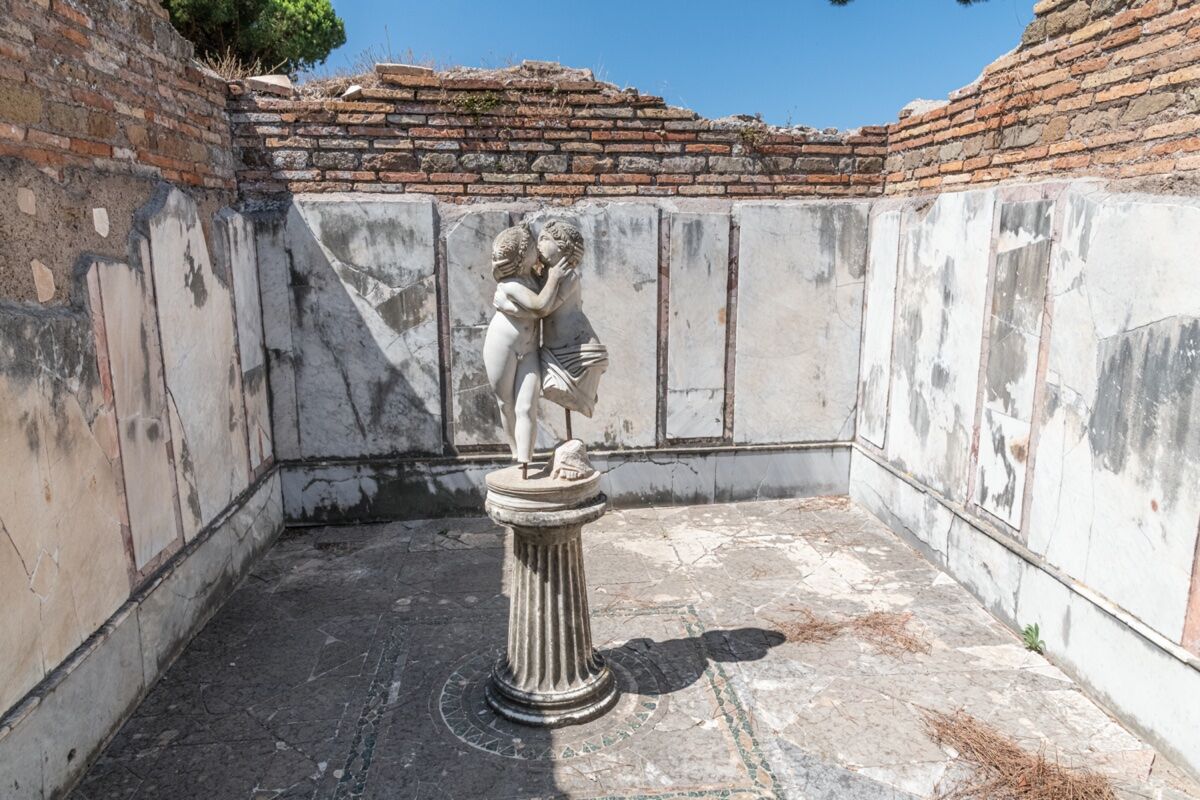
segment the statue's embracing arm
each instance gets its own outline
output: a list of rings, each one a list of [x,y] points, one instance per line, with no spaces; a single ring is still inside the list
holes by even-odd
[[[546,285],[538,293],[515,281],[503,281],[499,283],[492,303],[498,311],[520,318],[529,319],[542,318],[555,310],[561,303],[559,296],[559,287],[573,278],[577,279],[572,270],[566,267],[565,260],[548,269]]]

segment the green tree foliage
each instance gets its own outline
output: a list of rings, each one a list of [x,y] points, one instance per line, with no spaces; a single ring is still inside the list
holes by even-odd
[[[323,62],[332,50],[345,42],[344,22],[335,12],[329,0],[165,0],[164,4],[176,29],[194,44],[202,57],[215,58],[234,56],[249,65],[258,62],[266,71],[296,73]]]

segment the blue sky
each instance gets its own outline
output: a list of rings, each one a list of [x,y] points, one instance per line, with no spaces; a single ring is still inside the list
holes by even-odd
[[[890,121],[904,104],[916,97],[939,98],[974,79],[985,65],[1014,47],[1032,15],[1033,0],[995,0],[965,8],[950,0],[855,0],[850,6],[834,7],[825,0],[617,0],[556,2],[457,0],[332,0],[346,24],[347,44],[330,55],[325,70],[352,67],[366,50],[380,58],[431,60],[438,65],[503,66],[525,59],[552,60],[571,66],[592,68],[600,79],[664,96],[670,104],[686,106],[708,117],[759,112],[767,122],[843,128]]]

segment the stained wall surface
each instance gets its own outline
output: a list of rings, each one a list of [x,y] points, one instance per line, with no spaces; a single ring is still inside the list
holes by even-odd
[[[584,310],[608,353],[610,366],[600,384],[599,401],[591,418],[575,413],[572,432],[595,449],[651,448],[682,440],[748,445],[852,440],[869,206],[862,203],[687,204],[622,201],[584,203],[562,208],[496,203],[466,209],[413,197],[393,198],[364,194],[298,195],[278,222],[262,221],[258,242],[268,349],[287,352],[271,359],[276,395],[276,441],[296,440],[301,461],[410,455],[450,455],[506,449],[495,401],[483,370],[482,344],[494,310],[490,243],[509,224],[526,223],[535,231],[554,218],[580,228],[586,245],[580,269]],[[563,409],[543,400],[539,414],[540,443],[547,447],[565,434]],[[729,275],[739,273],[743,313],[730,337]],[[438,298],[444,302],[445,331],[439,334]],[[731,236],[740,235],[739,249],[731,249]],[[738,366],[727,377],[727,359]]]
[[[1074,183],[975,191],[903,202],[898,230],[877,214],[871,251],[882,256],[870,260],[861,383],[868,429],[860,433],[850,493],[914,541],[1014,625],[1037,623],[1050,647],[1115,706],[1195,767],[1200,742],[1182,714],[1127,683],[1126,656],[1092,660],[1082,639],[1107,626],[1141,643],[1129,647],[1150,665],[1162,664],[1162,688],[1198,718],[1197,553],[1200,524],[1200,339],[1200,284],[1195,266],[1200,205],[1193,199],[1111,193],[1096,184]],[[894,288],[891,284],[892,252],[901,254]],[[1080,633],[1078,619],[1104,617]],[[892,342],[876,333],[894,327]],[[885,367],[890,380],[886,390],[879,385]]]

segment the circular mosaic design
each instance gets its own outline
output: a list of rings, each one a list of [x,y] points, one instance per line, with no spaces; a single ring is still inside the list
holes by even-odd
[[[477,651],[458,662],[439,692],[432,697],[434,717],[442,720],[453,737],[472,747],[499,756],[521,760],[562,760],[580,757],[626,744],[639,730],[649,727],[665,713],[667,700],[662,690],[667,683],[661,671],[644,657],[625,648],[617,648],[604,653],[621,692],[615,706],[605,715],[591,722],[549,730],[522,726],[497,715],[486,703],[484,693],[493,665],[503,652],[499,649]]]

